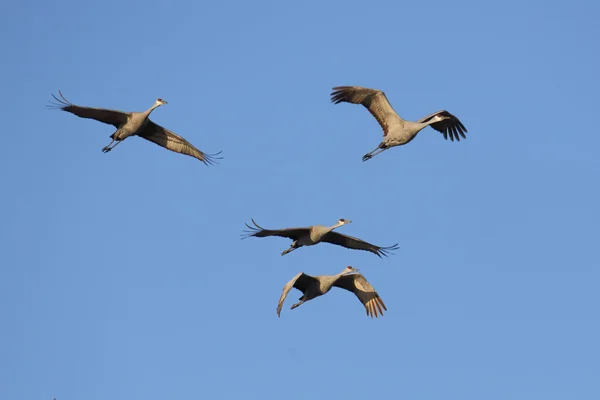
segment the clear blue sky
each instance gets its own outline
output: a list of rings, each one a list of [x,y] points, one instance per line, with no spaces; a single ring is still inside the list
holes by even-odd
[[[0,201],[0,398],[9,400],[258,399],[545,399],[600,399],[600,292],[599,206],[600,140],[597,124],[600,60],[598,2],[397,2],[332,1],[138,2],[70,2],[8,2],[0,15],[3,145],[0,167],[2,190]],[[159,96],[170,102],[153,113],[153,120],[184,136],[204,152],[224,151],[223,163],[212,168],[133,137],[105,156],[100,150],[109,142],[112,127],[44,107],[59,88],[74,104],[143,111]],[[399,114],[413,120],[444,108],[458,116],[469,130],[467,141],[449,142],[429,128],[409,145],[393,149],[363,164],[360,157],[381,142],[380,127],[362,106],[329,103],[332,86],[357,85],[383,89]],[[360,268],[389,306],[384,318],[370,320],[354,296],[339,289],[290,312],[299,292],[292,292],[279,319],[275,310],[283,285],[298,272],[332,275],[348,264]],[[388,259],[324,244],[280,256],[290,241],[276,238],[239,240],[241,231],[252,216],[263,226],[275,228],[335,223],[339,217],[355,221],[339,231],[383,245],[399,242],[401,247]]]

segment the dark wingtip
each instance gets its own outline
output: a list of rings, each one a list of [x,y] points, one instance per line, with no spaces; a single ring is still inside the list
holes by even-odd
[[[218,151],[220,152],[212,154],[202,153],[202,159],[199,161],[202,161],[205,165],[209,166],[217,164],[219,164],[219,162],[215,160],[220,160],[224,158],[222,157],[216,157],[222,153],[222,151]]]
[[[399,247],[398,243],[395,244],[391,246],[383,247],[378,248],[378,250],[376,254],[380,256],[381,259],[381,255],[388,257],[388,255],[394,255],[394,253],[392,251],[399,249]]]
[[[378,297],[376,298],[378,298],[380,303],[385,311],[387,311],[387,308],[384,303],[380,296],[378,294]]]
[[[462,137],[466,139],[466,135],[465,134],[467,131],[463,124],[459,121],[458,122],[457,127],[456,127],[459,132],[460,133]]]
[[[63,110],[67,107],[71,105],[72,105],[62,94],[62,93],[59,89],[58,91],[61,98],[59,99],[56,95],[51,93],[52,98],[53,96],[54,102],[50,101],[50,103],[46,106],[50,109],[59,109]]]
[[[333,87],[332,90],[333,90],[330,95],[331,97],[331,102],[334,104],[338,104],[344,101],[345,101],[345,97],[346,95],[345,91],[350,87],[348,86],[336,86],[338,87]]]
[[[460,141],[460,138],[458,134],[457,130],[455,126],[451,126],[450,128],[452,133],[453,133],[454,137],[457,141]]]
[[[245,225],[249,230],[247,230],[243,231],[242,238],[243,239],[253,236],[257,233],[264,229],[258,225],[253,218],[251,218],[252,222],[255,226],[254,227],[250,226],[247,222]]]

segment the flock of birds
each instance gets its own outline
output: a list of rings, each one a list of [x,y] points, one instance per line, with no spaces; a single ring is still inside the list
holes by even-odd
[[[415,122],[402,119],[394,110],[383,91],[356,86],[342,86],[332,88],[331,101],[335,104],[343,102],[364,105],[383,128],[383,140],[374,150],[364,155],[361,160],[366,161],[390,148],[407,144],[415,138],[420,131],[429,126],[443,135],[444,139],[459,140],[465,137],[467,130],[458,118],[445,110],[438,111]],[[108,153],[130,136],[138,136],[155,143],[169,150],[196,158],[207,165],[216,164],[221,152],[210,154],[202,152],[182,137],[150,120],[149,117],[153,110],[168,103],[159,97],[152,106],[143,112],[127,112],[116,110],[80,106],[70,103],[59,90],[59,97],[53,96],[56,101],[49,107],[64,110],[82,118],[92,119],[114,126],[117,130],[110,136],[111,142],[101,150]],[[336,275],[311,276],[301,272],[292,278],[284,287],[277,308],[278,317],[290,289],[295,288],[303,293],[298,302],[290,308],[293,309],[308,301],[327,293],[334,287],[342,288],[354,293],[364,306],[369,317],[381,315],[387,308],[378,294],[356,267],[348,266]],[[307,227],[275,229],[265,229],[252,220],[253,226],[246,224],[248,229],[243,237],[285,237],[293,241],[289,248],[281,252],[282,256],[304,246],[311,246],[320,243],[330,243],[350,249],[368,251],[380,257],[389,255],[392,250],[398,249],[398,244],[386,247],[377,246],[360,239],[339,233],[334,230],[353,221],[341,219],[334,225],[328,226],[315,225]]]

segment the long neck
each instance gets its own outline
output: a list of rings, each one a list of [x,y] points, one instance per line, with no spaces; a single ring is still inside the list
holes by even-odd
[[[333,286],[334,283],[343,275],[345,271],[343,271],[335,275],[323,276],[320,278],[321,290],[325,293],[330,290]]]
[[[405,123],[409,126],[411,130],[417,133],[432,123],[436,122],[437,121],[430,120],[429,121],[424,123],[411,121],[405,121]]]
[[[338,221],[337,223],[327,228],[327,232],[330,232],[338,227],[342,226],[344,224]]]
[[[143,117],[148,117],[152,111],[161,105],[160,103],[154,103],[151,107],[142,113],[145,116]]]

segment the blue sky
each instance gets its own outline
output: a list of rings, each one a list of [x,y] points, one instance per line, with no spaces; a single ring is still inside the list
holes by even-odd
[[[598,245],[600,145],[596,124],[600,62],[597,2],[364,2],[360,1],[298,2],[120,2],[100,2],[9,2],[0,17],[3,130],[0,277],[0,398],[14,400],[311,398],[458,399],[597,399],[600,395],[599,249]],[[106,155],[99,150],[109,143],[112,127],[44,107],[59,88],[75,104],[126,110],[145,110],[159,96],[170,103],[151,114],[154,121],[180,134],[207,153],[223,150],[222,164],[212,168],[134,137]],[[382,89],[401,116],[414,120],[444,108],[458,116],[469,130],[467,141],[451,142],[429,128],[408,145],[390,150],[363,164],[360,157],[381,142],[381,128],[362,106],[329,103],[332,86],[357,85]],[[301,294],[292,291],[279,319],[275,310],[283,285],[299,271],[315,275],[336,273],[348,264],[360,268],[388,305],[386,316],[371,320],[351,294],[337,289],[292,311],[288,308]],[[276,238],[239,240],[241,231],[252,217],[268,228],[334,224],[339,217],[355,221],[339,231],[382,245],[401,244],[394,256],[382,260],[371,254],[324,244],[280,256],[290,241]]]

